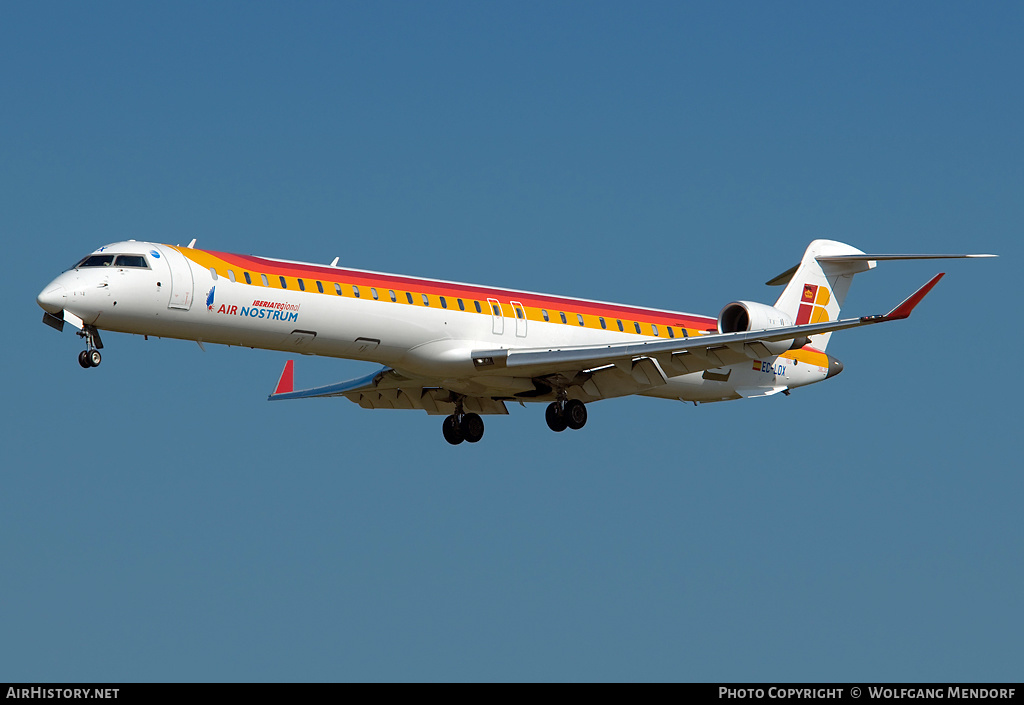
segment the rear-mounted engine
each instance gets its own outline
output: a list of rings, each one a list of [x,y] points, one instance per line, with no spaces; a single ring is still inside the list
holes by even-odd
[[[718,329],[720,333],[734,333],[750,331],[768,330],[793,326],[793,320],[788,314],[771,306],[755,302],[745,301],[737,301],[727,304],[721,311],[718,318]],[[790,349],[800,347],[807,342],[806,337],[798,340],[787,340],[770,342],[762,341],[766,348],[774,354],[780,354]]]

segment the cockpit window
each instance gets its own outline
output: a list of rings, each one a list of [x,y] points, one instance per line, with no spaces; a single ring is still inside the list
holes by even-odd
[[[99,267],[112,266],[114,259],[114,254],[102,254],[100,255],[92,255],[88,256],[79,262],[74,268]]]
[[[76,264],[74,268],[108,267],[113,266],[125,268],[148,268],[148,264],[145,256],[124,254],[117,255],[113,254],[94,254],[88,256]]]
[[[141,255],[117,255],[115,266],[120,267],[147,268],[148,266],[145,257]]]

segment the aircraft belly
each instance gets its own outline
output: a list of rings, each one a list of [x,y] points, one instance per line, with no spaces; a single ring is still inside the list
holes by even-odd
[[[666,384],[639,393],[645,396],[703,402],[719,401],[772,395],[781,391],[814,383],[825,379],[828,370],[806,363],[796,365],[792,359],[779,357],[765,360],[752,360],[742,363],[669,378]]]

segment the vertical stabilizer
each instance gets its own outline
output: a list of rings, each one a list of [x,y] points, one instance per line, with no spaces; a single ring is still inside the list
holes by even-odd
[[[814,323],[837,320],[854,275],[875,268],[875,262],[856,259],[836,262],[831,261],[821,262],[817,258],[863,255],[862,251],[841,242],[821,239],[811,242],[804,254],[800,264],[796,266],[783,292],[775,304],[776,308],[790,315],[797,324]],[[810,344],[822,351],[826,349],[831,333],[810,336]],[[772,281],[781,283],[788,272]]]

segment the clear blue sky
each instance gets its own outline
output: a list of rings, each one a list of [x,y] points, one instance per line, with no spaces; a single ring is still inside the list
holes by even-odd
[[[1021,680],[1024,606],[1019,280],[1024,197],[1024,7],[1019,3],[211,3],[4,3],[0,32],[0,227],[5,247],[6,357],[0,503],[0,681],[261,680]],[[795,263],[810,240],[824,235],[872,251],[999,252],[998,261],[887,263],[855,282],[845,313],[881,314],[940,269],[950,273],[907,322],[836,334],[828,350],[846,363],[844,375],[789,396],[697,407],[639,398],[597,403],[583,432],[551,434],[537,405],[489,420],[483,443],[449,448],[436,418],[417,412],[366,411],[343,399],[267,404],[286,354],[106,334],[103,367],[85,372],[77,365],[78,339],[43,326],[34,295],[60,271],[97,246],[129,237],[320,262],[557,293],[712,314],[737,297],[773,302],[778,292],[762,283]],[[314,385],[366,374],[372,365],[301,357],[296,383]]]

